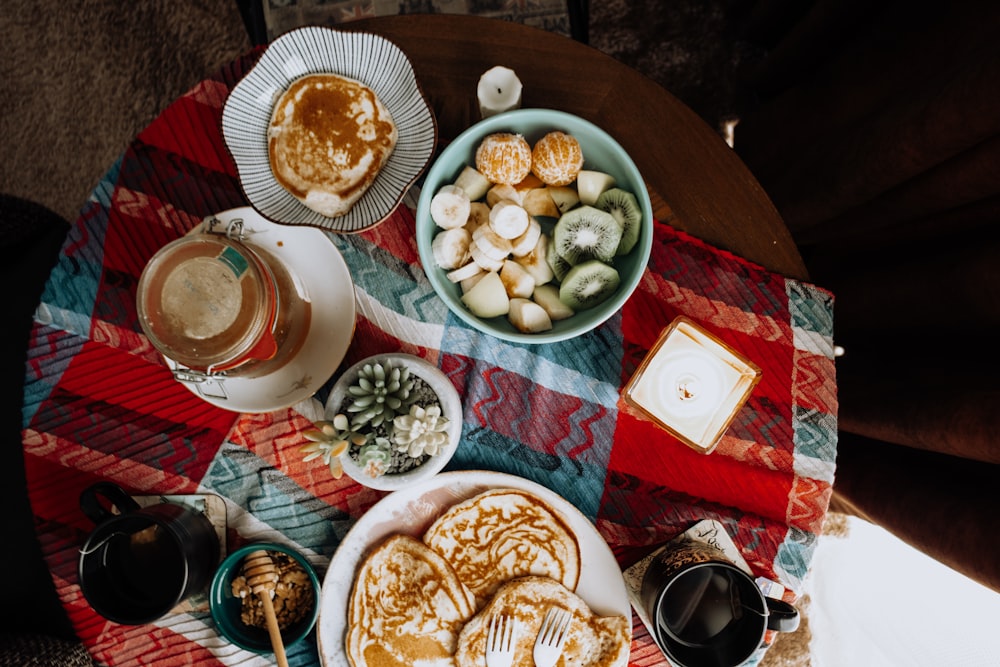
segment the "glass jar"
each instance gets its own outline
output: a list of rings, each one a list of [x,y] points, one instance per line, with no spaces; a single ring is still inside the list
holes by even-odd
[[[184,368],[179,370],[185,380],[224,376],[256,377],[272,372],[289,360],[302,345],[310,319],[309,303],[304,291],[288,268],[276,257],[262,248],[243,243],[240,229],[235,235],[231,230],[226,235],[207,231],[193,233],[165,245],[150,260],[142,272],[137,289],[137,307],[140,325],[152,344],[160,353]]]

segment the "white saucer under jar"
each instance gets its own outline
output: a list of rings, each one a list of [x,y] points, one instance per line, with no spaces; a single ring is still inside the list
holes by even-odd
[[[352,455],[352,451],[345,452],[340,458],[344,473],[362,485],[379,490],[396,490],[433,476],[442,470],[454,454],[460,440],[462,429],[462,406],[458,392],[445,374],[434,365],[417,356],[401,353],[377,354],[362,360],[347,369],[338,379],[331,390],[325,406],[325,419],[332,421],[338,413],[344,412],[342,408],[350,386],[356,383],[360,372],[369,363],[387,363],[408,368],[411,375],[423,381],[436,396],[441,410],[441,417],[447,420],[447,441],[435,455],[427,457],[423,462],[404,472],[389,472],[376,476],[370,475]]]

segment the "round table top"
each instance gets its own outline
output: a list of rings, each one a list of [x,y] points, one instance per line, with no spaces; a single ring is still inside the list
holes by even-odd
[[[442,139],[452,138],[480,118],[474,90],[482,73],[497,64],[513,69],[523,84],[522,107],[546,107],[573,113],[599,125],[627,149],[648,183],[656,218],[714,245],[719,246],[786,277],[806,279],[809,275],[788,229],[769,198],[750,171],[716,131],[658,83],[596,49],[566,37],[518,23],[465,15],[434,14],[381,17],[337,25],[338,29],[375,32],[397,44],[411,59],[417,78],[434,111]]]
[[[462,437],[446,470],[499,472],[542,485],[577,508],[606,542],[626,577],[656,547],[710,520],[751,572],[784,586],[783,598],[793,603],[805,577],[828,504],[835,472],[837,419],[832,294],[774,270],[783,256],[729,217],[757,187],[723,142],[666,92],[613,125],[600,118],[616,114],[612,100],[575,98],[580,106],[556,105],[607,126],[630,149],[652,185],[673,189],[661,193],[673,216],[655,223],[654,249],[640,285],[616,316],[582,337],[546,345],[520,345],[477,334],[450,313],[426,280],[413,239],[412,197],[376,228],[360,234],[325,234],[348,268],[358,305],[353,335],[341,367],[387,351],[414,354],[440,368],[462,396]],[[97,662],[115,667],[254,664],[257,656],[233,649],[217,632],[201,593],[153,624],[126,627],[105,621],[83,598],[76,569],[80,549],[93,525],[80,510],[77,498],[94,482],[111,481],[139,497],[222,506],[215,516],[227,550],[261,539],[295,546],[336,588],[343,573],[328,566],[359,520],[386,495],[345,477],[334,478],[322,460],[303,461],[304,435],[322,415],[322,391],[289,407],[257,412],[226,402],[225,380],[183,387],[141,332],[135,306],[137,280],[155,251],[213,217],[252,217],[221,133],[221,116],[227,97],[263,53],[258,49],[226,65],[169,105],[132,143],[103,177],[67,236],[35,314],[25,368],[23,443],[28,492],[42,553],[77,634]],[[664,329],[680,315],[696,321],[761,368],[762,378],[710,456],[694,450],[626,407],[620,392]],[[473,83],[485,66],[509,61],[476,40],[430,38],[448,24],[456,35],[483,24],[463,18],[409,17],[361,23],[407,46],[432,98],[444,140],[478,117]],[[705,164],[662,172],[654,165],[671,160],[639,140],[641,119],[684,118],[688,130],[668,122],[656,136],[664,145],[706,146]],[[253,383],[253,396],[277,405],[319,372],[298,354],[293,374],[274,373]],[[333,633],[324,644],[336,654],[328,661],[315,640],[288,647],[291,664],[330,667],[344,663],[341,638]],[[664,663],[641,618],[633,617],[630,665],[653,667]],[[752,185],[729,197],[694,196],[720,180],[711,165],[724,163]],[[540,104],[543,79],[524,61],[525,105]],[[291,226],[269,239],[278,247],[315,247]],[[568,59],[558,70],[570,73],[573,52],[597,53],[553,35]],[[695,221],[722,239],[716,246],[692,235]],[[466,62],[449,75],[449,63],[476,49],[479,62]],[[760,244],[756,256],[726,239],[729,224],[735,240]],[[508,25],[509,40],[547,34]],[[339,313],[317,299],[313,322]],[[624,81],[628,70],[607,60],[608,70]],[[310,340],[326,341],[327,329],[313,327]],[[265,228],[247,225],[250,236]]]

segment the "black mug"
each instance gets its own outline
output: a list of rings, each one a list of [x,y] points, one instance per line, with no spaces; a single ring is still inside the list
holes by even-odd
[[[210,581],[219,556],[219,540],[213,524],[205,515],[181,504],[164,502],[143,508],[121,488],[112,483],[102,482],[85,489],[80,497],[81,510],[97,525],[79,551],[78,576],[83,594],[94,610],[109,620],[128,625],[144,624],[160,618],[189,596],[203,589]],[[119,510],[117,515],[104,507],[101,497]]]
[[[701,542],[685,541],[666,548],[654,557],[644,575],[640,592],[642,604],[653,626],[655,640],[675,667],[735,667],[745,662],[762,646],[767,630],[791,632],[798,628],[799,614],[793,606],[783,601],[766,597],[754,579],[727,559],[719,549]]]

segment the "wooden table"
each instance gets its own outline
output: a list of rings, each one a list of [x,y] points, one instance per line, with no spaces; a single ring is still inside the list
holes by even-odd
[[[394,41],[411,59],[418,79],[436,114],[441,138],[451,138],[480,118],[475,93],[480,74],[497,64],[513,68],[524,85],[521,107],[547,107],[574,113],[602,127],[627,149],[648,183],[656,218],[790,278],[807,279],[807,271],[787,228],[765,192],[740,159],[711,127],[659,84],[600,51],[568,38],[517,23],[461,15],[409,15],[376,18],[339,25],[339,29],[374,32]]]
[[[481,71],[498,62],[514,66],[526,83],[525,105],[553,105],[597,121],[625,143],[662,199],[651,257],[640,285],[617,315],[584,336],[548,345],[517,345],[477,334],[446,308],[426,279],[413,243],[413,210],[404,205],[369,233],[327,236],[349,265],[359,310],[342,369],[372,354],[407,351],[437,365],[459,391],[463,402],[462,437],[447,470],[500,472],[543,485],[576,507],[612,549],[619,566],[627,569],[656,547],[707,518],[720,522],[755,575],[783,583],[790,603],[799,595],[828,505],[836,463],[836,390],[832,343],[832,300],[826,291],[775,271],[803,274],[796,250],[755,182],[720,139],[673,97],[621,65],[569,40],[516,25],[456,17],[407,17],[351,26],[376,30],[408,47],[438,113],[444,140],[475,119],[475,84]],[[228,550],[257,539],[287,543],[306,554],[322,575],[355,524],[385,495],[345,478],[333,479],[322,462],[303,462],[301,450],[313,417],[311,399],[272,412],[243,413],[201,400],[176,380],[139,328],[135,307],[136,283],[145,263],[163,244],[188,232],[205,217],[248,205],[220,132],[226,97],[263,52],[256,49],[208,76],[168,107],[140,133],[100,181],[66,239],[35,314],[27,358],[22,438],[29,497],[42,553],[76,632],[97,662],[115,667],[258,664],[256,657],[231,645],[218,634],[201,597],[148,626],[119,626],[98,616],[83,597],[75,573],[80,546],[93,526],[76,505],[80,492],[95,481],[113,481],[131,493],[153,497],[210,493],[226,502]],[[762,367],[762,379],[711,456],[698,453],[624,408],[619,393],[664,326],[681,314],[697,321]],[[659,667],[665,661],[638,617],[633,617],[632,666]],[[317,641],[289,646],[290,664],[320,666]],[[610,89],[629,89],[631,79],[650,94],[632,95],[634,111],[611,99]],[[592,78],[615,82],[600,96],[578,92]],[[331,587],[349,586],[353,573],[333,570]],[[562,81],[552,104],[543,99],[549,81]],[[679,226],[737,253],[725,252],[678,230]],[[532,61],[569,75],[536,74]],[[486,33],[505,35],[500,42],[479,43]]]

